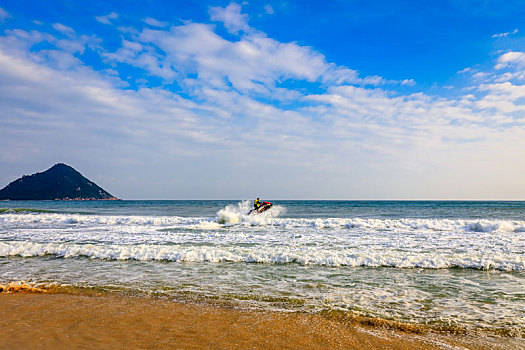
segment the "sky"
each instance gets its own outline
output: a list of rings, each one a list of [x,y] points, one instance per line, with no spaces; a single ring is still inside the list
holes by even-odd
[[[68,164],[115,196],[126,199],[365,199],[525,200],[525,1],[457,0],[407,1],[348,0],[304,1],[192,1],[188,0],[98,1],[83,2],[72,0],[40,1],[0,0],[0,188],[21,176],[46,170],[58,161]]]

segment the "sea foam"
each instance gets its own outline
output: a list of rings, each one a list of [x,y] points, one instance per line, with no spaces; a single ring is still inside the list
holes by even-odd
[[[508,271],[525,271],[525,257],[521,254],[470,252],[453,253],[442,254],[428,251],[414,252],[398,251],[394,250],[376,251],[372,249],[347,249],[335,250],[324,247],[255,246],[251,247],[176,245],[149,245],[145,244],[131,245],[115,245],[56,243],[46,243],[6,241],[0,243],[0,256],[4,257],[11,256],[32,257],[50,255],[63,258],[88,257],[94,259],[185,262],[231,262],[281,264],[295,263],[305,265],[365,267],[425,268],[430,269],[458,268],[489,269]]]
[[[436,219],[412,219],[408,218],[398,219],[346,218],[279,218],[286,212],[284,207],[276,206],[266,212],[255,215],[248,215],[249,205],[228,206],[218,212],[216,218],[204,217],[148,216],[119,216],[37,213],[7,213],[0,214],[0,225],[7,227],[30,227],[34,228],[57,227],[65,227],[73,225],[99,226],[138,226],[160,228],[172,226],[187,227],[201,226],[205,223],[215,223],[228,225],[235,224],[243,224],[247,226],[271,226],[291,229],[296,228],[320,228],[395,231],[415,230],[476,232],[513,233],[520,233],[525,232],[525,221],[508,220]]]
[[[453,267],[510,271],[525,271],[525,222],[513,220],[417,219],[408,218],[392,219],[364,218],[283,218],[284,208],[277,206],[262,214],[247,215],[251,207],[248,201],[225,207],[214,217],[82,215],[78,214],[30,212],[5,212],[0,215],[0,256],[16,256],[29,257],[49,255],[64,258],[86,257],[94,259],[193,262],[229,262],[334,266],[355,266],[441,269]]]

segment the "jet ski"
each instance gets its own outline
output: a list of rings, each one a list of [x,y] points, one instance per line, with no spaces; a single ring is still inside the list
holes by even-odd
[[[248,214],[248,215],[257,214],[261,213],[269,209],[273,206],[273,204],[269,202],[262,202],[260,206],[256,209],[252,209]]]

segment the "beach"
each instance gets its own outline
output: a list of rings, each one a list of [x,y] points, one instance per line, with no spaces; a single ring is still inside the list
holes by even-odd
[[[252,311],[210,305],[179,303],[156,298],[141,298],[111,294],[40,293],[0,293],[0,302],[3,312],[0,321],[0,336],[2,347],[8,348],[18,343],[33,349],[62,348],[137,349],[284,349],[520,349],[524,345],[515,339],[478,337],[425,332],[409,332],[329,319],[315,314]]]

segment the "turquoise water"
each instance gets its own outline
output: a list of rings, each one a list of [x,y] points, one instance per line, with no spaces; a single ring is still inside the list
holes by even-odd
[[[252,216],[246,215],[252,205],[247,201],[132,201],[100,202],[26,201],[28,202],[0,202],[0,283],[19,281],[88,287],[158,295],[178,300],[196,299],[233,302],[240,307],[315,312],[334,310],[406,322],[489,331],[523,338],[525,326],[525,202],[363,201],[272,201],[275,205],[268,213]]]

